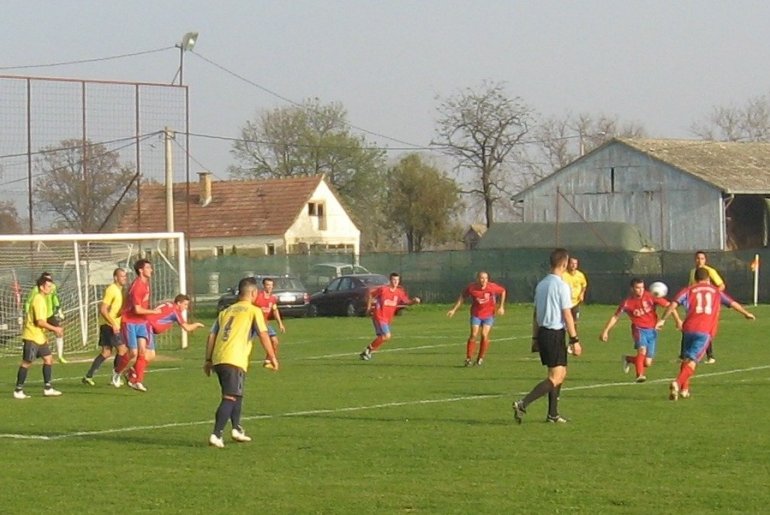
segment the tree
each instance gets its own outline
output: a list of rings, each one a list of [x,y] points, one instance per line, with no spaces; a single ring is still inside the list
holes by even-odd
[[[766,94],[749,99],[743,107],[729,106],[713,106],[711,113],[699,121],[694,122],[691,126],[691,132],[698,137],[708,140],[727,141],[744,141],[757,142],[770,141],[770,100]]]
[[[524,137],[529,133],[533,118],[533,111],[518,98],[510,99],[506,95],[502,84],[484,82],[478,90],[467,88],[456,95],[441,101],[437,109],[439,114],[436,132],[437,138],[433,143],[440,146],[445,153],[457,159],[459,170],[467,171],[471,177],[469,190],[462,191],[482,200],[487,227],[494,223],[494,205],[500,200],[509,198],[511,194],[510,165],[518,150],[523,151]]]
[[[391,169],[388,181],[388,217],[406,236],[408,252],[420,252],[429,244],[441,244],[449,240],[452,232],[452,221],[459,203],[459,189],[455,181],[447,177],[436,168],[423,162],[418,154],[408,154],[400,160],[398,164]]]
[[[605,115],[594,115],[587,113],[582,113],[575,116],[568,114],[561,118],[555,117],[549,118],[538,124],[534,131],[536,143],[540,154],[546,159],[544,166],[535,167],[537,178],[543,177],[565,166],[581,156],[615,137],[632,138],[645,137],[646,131],[642,126],[634,122],[622,123],[618,118]]]
[[[37,166],[39,175],[35,182],[34,194],[38,202],[38,210],[59,216],[54,222],[54,226],[61,229],[81,233],[98,232],[108,217],[122,201],[123,207],[132,201],[132,193],[124,194],[135,177],[135,171],[132,165],[121,164],[119,153],[108,149],[101,143],[93,143],[87,140],[70,139],[61,141],[58,147],[49,147],[44,150]]]
[[[254,121],[247,121],[241,132],[241,139],[234,143],[231,152],[239,164],[228,167],[229,175],[238,178],[262,179],[323,174],[340,195],[350,214],[361,230],[363,247],[374,250],[388,244],[382,226],[384,221],[382,209],[385,162],[383,150],[369,147],[364,138],[351,133],[345,109],[338,103],[323,105],[316,99],[305,101],[301,106],[277,108],[263,113]]]
[[[24,232],[17,210],[13,203],[10,201],[0,201],[0,234],[20,234]]]

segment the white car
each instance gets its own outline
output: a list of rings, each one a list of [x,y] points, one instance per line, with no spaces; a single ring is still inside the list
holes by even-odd
[[[364,267],[342,262],[330,262],[328,263],[320,263],[312,265],[304,281],[306,287],[311,291],[315,291],[325,286],[333,279],[342,275],[361,274],[369,274],[370,272]]]

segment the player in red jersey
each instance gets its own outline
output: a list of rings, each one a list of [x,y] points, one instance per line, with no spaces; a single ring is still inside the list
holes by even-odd
[[[262,310],[268,329],[268,333],[274,354],[277,358],[278,352],[279,342],[275,328],[268,321],[275,320],[281,333],[285,333],[285,328],[279,311],[277,306],[278,298],[273,294],[274,280],[266,277],[262,281],[263,290],[258,293],[253,304]],[[268,368],[272,368],[272,362],[266,354],[263,363],[263,367]]]
[[[199,328],[203,328],[205,325],[199,322],[191,323],[187,322],[185,314],[189,307],[190,297],[184,294],[180,294],[175,297],[173,301],[166,301],[157,306],[158,314],[148,315],[147,319],[153,334],[161,334],[167,331],[177,324],[186,332],[191,332]]]
[[[681,303],[687,310],[687,314],[683,323],[676,325],[683,333],[682,339],[684,347],[683,358],[677,378],[671,383],[669,391],[669,399],[676,401],[679,397],[686,398],[690,397],[689,384],[690,378],[694,375],[697,364],[705,354],[710,340],[715,335],[721,306],[725,305],[736,310],[749,320],[754,320],[755,316],[724,292],[711,283],[708,270],[704,268],[697,268],[694,275],[696,283],[681,290],[676,296],[667,309],[659,325],[663,323]]]
[[[409,298],[405,291],[400,286],[400,275],[394,271],[389,277],[389,284],[378,287],[370,293],[367,304],[367,312],[371,312],[376,337],[359,355],[362,360],[370,360],[374,351],[391,338],[390,324],[399,306],[420,303],[420,297]]]
[[[639,278],[633,278],[630,283],[630,292],[628,297],[622,301],[601,332],[599,339],[604,342],[608,341],[610,331],[616,324],[623,313],[627,313],[631,321],[631,331],[637,355],[622,355],[623,372],[628,373],[632,364],[636,367],[636,382],[640,383],[646,381],[645,369],[653,364],[657,346],[658,318],[656,310],[656,306],[668,307],[670,302],[664,298],[654,296],[645,289],[644,281]],[[679,325],[681,322],[676,311],[672,312]]]
[[[127,374],[128,383],[131,388],[141,392],[147,391],[143,383],[144,372],[147,366],[146,353],[148,342],[152,342],[147,316],[159,314],[159,310],[150,308],[151,295],[150,284],[153,268],[149,260],[140,258],[134,265],[134,270],[137,276],[131,286],[121,314],[122,324],[121,329],[124,342],[130,351],[120,357],[115,369],[115,374],[119,375],[127,371],[131,361],[135,359],[135,365]],[[113,384],[118,386],[119,382],[113,377]]]
[[[506,289],[498,284],[489,281],[489,274],[485,271],[480,271],[477,275],[476,282],[469,284],[461,293],[453,307],[447,313],[448,317],[452,318],[466,297],[471,299],[470,322],[470,334],[466,344],[466,352],[465,367],[472,367],[476,341],[480,334],[479,351],[476,361],[477,366],[482,365],[490,342],[489,335],[494,322],[494,314],[504,315],[505,311],[504,305],[506,297]],[[498,308],[497,301],[498,297],[500,300]]]

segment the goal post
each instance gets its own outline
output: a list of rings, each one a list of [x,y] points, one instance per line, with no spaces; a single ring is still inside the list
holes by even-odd
[[[152,306],[186,292],[185,238],[182,232],[162,232],[157,233],[61,234],[0,235],[0,355],[17,354],[21,341],[25,299],[42,272],[50,272],[54,277],[64,317],[65,354],[91,352],[98,347],[99,308],[105,288],[112,283],[114,270],[119,267],[128,271],[128,287],[135,277],[133,265],[139,258],[149,259],[154,266],[151,280]],[[187,333],[175,330],[157,336],[156,347],[162,349],[187,348]]]

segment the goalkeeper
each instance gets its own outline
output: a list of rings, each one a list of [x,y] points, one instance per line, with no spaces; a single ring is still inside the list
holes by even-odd
[[[49,272],[42,272],[40,279],[45,278],[50,279],[53,284],[51,293],[45,297],[47,309],[47,323],[56,327],[62,327],[62,323],[64,318],[56,285],[53,281],[53,275]],[[57,334],[55,338],[58,362],[65,364],[68,362],[64,357],[63,353],[64,349],[64,341],[63,336]],[[30,307],[35,296],[39,294],[39,288],[36,284],[30,291],[24,303],[24,310],[25,316],[29,311]]]

